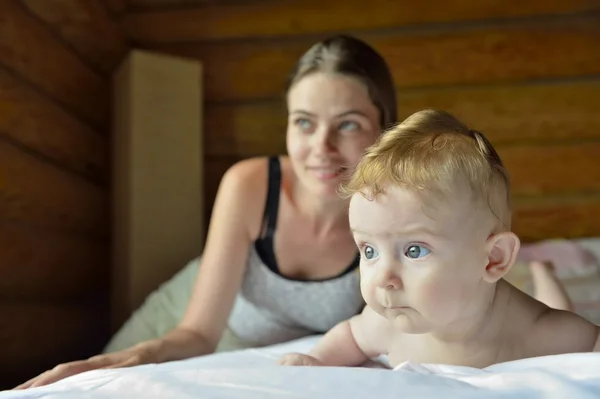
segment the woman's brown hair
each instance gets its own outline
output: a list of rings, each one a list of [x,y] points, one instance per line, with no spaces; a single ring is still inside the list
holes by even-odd
[[[365,42],[348,35],[337,35],[316,43],[301,56],[292,73],[287,87],[288,91],[298,81],[309,74],[316,72],[336,73],[354,77],[364,84],[367,88],[371,99],[380,112],[380,121],[382,130],[386,129],[397,122],[397,104],[395,86],[392,75],[385,61],[381,55]]]

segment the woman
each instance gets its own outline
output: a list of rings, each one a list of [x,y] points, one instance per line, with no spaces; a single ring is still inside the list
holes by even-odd
[[[381,56],[364,42],[348,36],[336,36],[316,44],[301,57],[292,75],[287,92],[288,119],[287,138],[288,156],[250,159],[235,164],[224,175],[218,191],[205,247],[187,310],[176,327],[160,337],[148,339],[127,349],[61,365],[19,386],[23,388],[44,385],[83,371],[104,367],[122,367],[184,359],[223,350],[272,344],[327,331],[339,322],[360,312],[364,304],[359,289],[358,254],[349,229],[347,202],[337,197],[336,190],[345,173],[357,164],[365,148],[373,143],[381,131],[396,122],[395,86],[390,71]]]

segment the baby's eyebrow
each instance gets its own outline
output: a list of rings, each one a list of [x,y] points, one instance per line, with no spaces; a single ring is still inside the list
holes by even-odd
[[[394,234],[399,235],[407,235],[424,234],[432,236],[437,237],[441,236],[440,232],[436,231],[424,226],[416,228],[413,229],[409,229],[402,231],[399,230],[394,232]]]
[[[403,230],[398,230],[380,231],[373,233],[369,233],[359,229],[355,228],[350,229],[352,233],[370,236],[406,236],[421,235],[425,234],[434,237],[441,237],[445,236],[438,231],[436,231],[424,226],[419,227],[411,229]]]

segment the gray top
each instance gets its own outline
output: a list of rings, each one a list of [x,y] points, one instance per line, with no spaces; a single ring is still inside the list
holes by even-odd
[[[332,279],[313,281],[304,281],[288,279],[273,271],[263,262],[253,245],[248,259],[246,273],[241,289],[238,294],[229,321],[229,327],[238,338],[251,346],[261,346],[279,343],[317,333],[324,333],[338,323],[355,315],[361,311],[364,305],[360,290],[358,268]]]

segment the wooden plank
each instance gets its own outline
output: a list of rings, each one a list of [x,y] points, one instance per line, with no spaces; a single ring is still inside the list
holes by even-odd
[[[0,307],[0,350],[3,360],[0,369],[0,384],[3,388],[8,389],[53,367],[60,363],[88,357],[98,353],[108,338],[107,307],[103,305],[82,304],[2,303]]]
[[[108,147],[107,138],[94,131],[88,126],[48,99],[42,96],[30,87],[4,71],[0,69],[0,136],[4,135],[17,142],[49,158],[66,167],[91,178],[95,181],[106,183],[108,179]]]
[[[105,190],[90,183],[78,176],[55,167],[19,150],[10,144],[0,140],[0,220],[21,221],[33,226],[95,237],[107,238],[108,233],[108,195]]]
[[[589,198],[559,199],[539,199],[531,201],[515,201],[515,210],[513,218],[513,229],[520,237],[523,242],[533,242],[547,239],[560,238],[570,239],[596,236],[600,236],[600,198],[595,195]]]
[[[0,272],[3,277],[0,281],[0,302],[21,300],[26,301],[80,300],[85,298],[101,296],[108,292],[109,264],[109,247],[107,241],[101,241],[55,231],[29,227],[20,223],[13,223],[0,220],[0,240],[2,247],[0,254]]]
[[[206,148],[206,154],[210,156],[238,156],[247,157],[251,156],[280,154],[286,151],[287,112],[283,100],[275,102],[243,103],[235,104],[207,104],[205,114],[205,129],[204,141]]]
[[[109,93],[108,82],[94,72],[77,56],[72,53],[55,38],[31,15],[27,13],[25,8],[14,0],[0,1],[0,64],[12,70],[22,76],[34,85],[74,111],[78,115],[100,126],[104,125],[108,122]]]
[[[534,79],[575,77],[600,73],[600,53],[597,48],[600,37],[600,17],[590,17],[548,22],[521,24],[499,27],[487,27],[422,31],[409,34],[403,33],[361,34],[360,36],[376,48],[388,62],[399,89],[430,86],[493,83],[504,83],[508,81],[528,81]],[[281,98],[288,75],[297,60],[317,39],[302,38],[297,40],[275,40],[249,43],[232,41],[215,44],[201,44],[157,45],[149,47],[168,53],[201,59],[206,67],[206,94],[208,102],[240,100]],[[558,47],[569,51],[556,51]]]
[[[22,0],[26,7],[37,17],[46,23],[66,42],[70,45],[84,58],[92,65],[108,75],[121,60],[127,51],[127,44],[120,29],[104,7],[100,4],[100,0],[62,0],[58,1],[38,0]]]
[[[123,22],[129,36],[140,43],[148,43],[257,37],[290,36],[376,29],[384,29],[413,26],[418,24],[445,23],[524,17],[571,14],[598,11],[600,7],[597,1],[583,0],[566,1],[562,0],[537,1],[499,0],[466,1],[448,0],[441,8],[438,0],[428,0],[416,2],[401,2],[393,0],[371,0],[366,8],[363,0],[329,0],[325,2],[318,0],[266,1],[250,1],[172,0],[130,0],[134,8],[162,7],[154,12],[130,13]],[[212,7],[203,7],[167,10],[167,6],[212,4]]]
[[[600,140],[590,142],[538,145],[511,146],[507,147],[497,146],[498,151],[511,177],[513,195],[518,196],[540,196],[578,194],[600,191]]]
[[[116,15],[121,15],[127,11],[128,9],[127,0],[103,0],[102,3],[111,14]]]
[[[208,5],[219,6],[225,6],[245,4],[247,5],[251,2],[248,0],[128,0],[130,8],[133,12],[137,11],[158,10],[164,11],[164,10],[185,8],[190,11],[194,12],[194,9],[190,10],[191,7],[203,7]],[[279,1],[277,0],[254,0],[252,3],[261,5],[266,3],[275,4]]]
[[[600,79],[575,81],[565,81],[548,84],[505,85],[461,88],[416,90],[399,90],[398,95],[398,113],[400,121],[415,112],[427,108],[438,108],[450,112],[487,135],[495,145],[526,141],[535,142],[550,142],[556,140],[580,140],[600,138],[600,115],[597,111],[600,107]]]
[[[496,145],[519,140],[545,141],[560,139],[579,139],[600,138],[600,84],[600,80],[579,81],[553,84],[493,86],[441,89],[398,90],[398,114],[400,120],[419,110],[426,108],[438,108],[452,113],[474,127],[486,133]],[[254,156],[280,154],[286,151],[285,143],[287,116],[284,101],[270,102],[227,104],[208,104],[206,111],[205,137],[206,153],[211,156]]]

